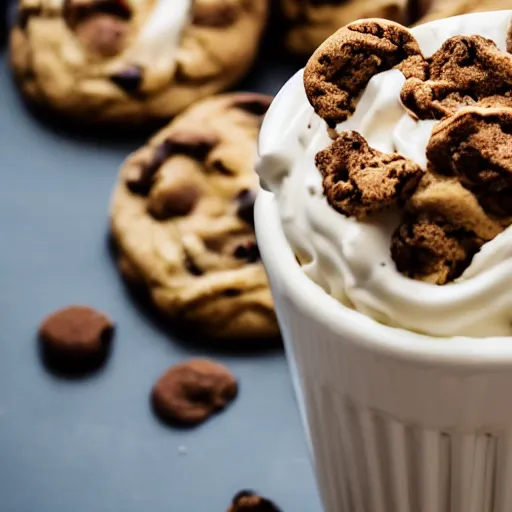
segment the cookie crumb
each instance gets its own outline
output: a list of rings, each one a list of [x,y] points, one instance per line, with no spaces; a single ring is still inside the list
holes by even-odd
[[[236,398],[239,384],[226,366],[207,359],[194,359],[184,363],[178,364],[168,369],[159,379],[154,386],[152,392],[152,401],[155,412],[164,420],[171,423],[178,423],[192,426],[203,422],[213,414],[223,409]]]
[[[46,317],[42,322],[39,329],[39,335],[45,356],[51,364],[65,370],[79,369],[99,365],[105,357],[114,333],[114,325],[108,316],[88,306],[69,306],[53,313]]]
[[[366,140],[357,131],[345,131],[325,150],[321,151],[316,155],[315,162],[323,177],[323,186],[328,202],[340,213],[362,219],[373,213],[383,210],[398,204],[403,204],[414,191],[423,174],[423,170],[413,161],[397,153],[387,154],[370,148]]]
[[[408,277],[440,285],[445,284],[460,276],[470,263],[474,255],[480,248],[483,242],[473,233],[451,224],[443,218],[430,216],[426,214],[420,214],[416,216],[408,216],[393,234],[391,245],[391,254],[399,271]]]
[[[281,509],[268,499],[261,496],[250,490],[244,490],[237,493],[234,497],[231,505],[227,512],[281,512]]]

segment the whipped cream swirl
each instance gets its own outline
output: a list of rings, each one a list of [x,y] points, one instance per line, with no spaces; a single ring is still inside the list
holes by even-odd
[[[484,337],[512,335],[512,226],[481,248],[463,274],[455,282],[440,286],[407,278],[398,272],[390,254],[391,236],[401,220],[396,211],[385,212],[366,221],[356,221],[337,212],[329,206],[323,193],[322,178],[314,162],[315,154],[330,144],[325,122],[315,114],[306,97],[303,82],[303,74],[300,70],[280,91],[267,114],[260,134],[257,170],[263,187],[273,191],[278,202],[284,232],[305,273],[328,293],[344,304],[385,324],[441,337],[454,336]],[[433,127],[437,121],[420,121],[412,119],[406,112],[399,99],[400,91],[405,79],[397,69],[374,75],[359,100],[355,113],[336,127],[336,131],[356,130],[366,139],[371,147],[386,152],[399,152],[426,167],[426,147]],[[458,35],[481,35],[494,41],[500,50],[506,51],[506,35],[512,16],[512,10],[467,15],[426,24],[412,30],[425,56],[431,56],[448,38]]]

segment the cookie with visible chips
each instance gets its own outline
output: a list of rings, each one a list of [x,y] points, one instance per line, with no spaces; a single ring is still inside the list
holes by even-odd
[[[111,222],[113,237],[118,249],[119,267],[128,281],[148,291],[154,306],[167,318],[192,326],[213,338],[232,339],[252,339],[271,338],[278,334],[272,299],[256,242],[253,225],[253,206],[258,179],[253,169],[257,136],[262,117],[270,103],[271,97],[250,93],[218,95],[198,103],[179,116],[150,140],[148,144],[131,155],[123,165],[113,197]]]
[[[397,23],[381,19],[367,19],[354,22],[340,29],[323,43],[310,58],[304,70],[304,83],[307,96],[316,113],[325,120],[329,127],[333,128],[339,123],[346,120],[354,113],[358,98],[374,75],[396,67],[407,77],[425,78],[426,63],[417,41],[408,29]]]
[[[268,0],[146,0],[142,2],[131,0],[60,0],[49,2],[42,0],[19,0],[18,18],[11,34],[11,61],[15,76],[22,91],[33,102],[53,109],[68,117],[91,123],[133,124],[172,117],[197,100],[228,88],[239,80],[249,69],[256,54],[267,14]]]

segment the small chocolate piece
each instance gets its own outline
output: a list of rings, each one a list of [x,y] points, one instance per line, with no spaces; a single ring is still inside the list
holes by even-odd
[[[130,94],[138,92],[141,86],[143,79],[143,73],[142,69],[138,66],[131,66],[118,73],[111,75],[110,79],[113,83],[126,92]]]
[[[201,195],[199,188],[195,184],[189,183],[182,183],[177,186],[171,186],[164,190],[160,191],[156,197],[151,196],[148,206],[148,210],[154,219],[161,220],[165,220],[174,217],[188,215],[194,208]]]
[[[233,104],[234,107],[241,109],[247,112],[258,116],[262,116],[266,113],[272,102],[273,98],[272,96],[253,93],[241,93],[237,95],[237,96]]]
[[[45,355],[51,359],[52,364],[56,364],[65,369],[74,369],[78,367],[99,363],[105,355],[113,335],[114,325],[110,319],[104,314],[86,306],[71,306],[55,312],[44,319],[39,328],[39,333]]]
[[[397,229],[392,237],[391,254],[398,270],[408,277],[442,285],[460,276],[469,265],[474,255],[480,248],[483,242],[474,233],[453,225],[439,217],[432,217],[426,214],[420,214],[416,216],[409,216]]]
[[[71,28],[75,28],[77,24],[83,22],[86,18],[100,14],[109,15],[118,19],[128,21],[132,16],[132,12],[128,4],[123,0],[65,0],[63,8],[63,15],[66,22]]]
[[[240,289],[234,288],[227,288],[221,293],[226,297],[235,297],[240,296],[242,292]]]
[[[195,276],[200,276],[204,274],[203,270],[196,264],[192,257],[188,254],[186,254],[184,262],[185,267],[188,272]]]
[[[17,18],[17,25],[23,30],[25,30],[31,17],[37,16],[41,14],[41,6],[39,5],[37,6],[23,7],[19,7]],[[6,7],[2,7],[2,9],[6,9]]]
[[[187,362],[176,365],[168,369],[159,379],[154,386],[152,392],[152,402],[155,410],[162,419],[169,422],[190,425],[196,425],[206,420],[213,414],[225,408],[236,397],[238,389],[237,381],[228,369],[224,365],[205,359],[194,359]]]
[[[320,46],[309,60],[304,71],[304,83],[308,99],[318,115],[326,121],[329,127],[333,128],[340,122],[344,121],[354,112],[358,98],[374,75],[398,66],[405,75],[423,77],[426,65],[417,42],[408,29],[397,23],[385,20],[364,20],[356,21],[337,31]]]
[[[423,170],[413,161],[397,153],[386,154],[369,147],[367,142],[357,131],[345,131],[325,150],[319,152],[315,159],[317,167],[322,172],[324,193],[330,205],[342,214],[362,219],[370,214],[381,211],[395,205],[403,204],[414,191],[423,174]]]
[[[234,176],[236,173],[227,167],[225,163],[221,160],[220,159],[216,159],[210,164],[213,169],[221,174],[225,176]]]
[[[172,134],[168,137],[166,143],[169,147],[169,154],[181,154],[192,157],[201,162],[204,161],[209,152],[220,142],[218,137],[214,134],[180,131]]]
[[[252,191],[248,189],[242,189],[237,196],[237,200],[238,204],[237,209],[237,213],[238,217],[254,228],[254,205],[256,197],[256,194]]]
[[[244,260],[249,263],[253,263],[260,260],[260,254],[258,246],[255,242],[247,242],[249,243],[239,245],[235,249],[234,254],[235,258],[239,259]]]
[[[192,18],[192,24],[198,26],[214,28],[224,28],[233,24],[239,18],[239,7],[232,3],[217,2],[219,3],[205,4],[199,4],[195,6]]]
[[[281,509],[276,506],[273,502],[249,490],[244,490],[237,493],[234,497],[228,512],[281,512]]]
[[[151,189],[155,174],[163,163],[171,154],[171,149],[167,142],[164,142],[155,148],[153,158],[149,163],[140,165],[137,173],[134,174],[127,177],[126,184],[129,190],[134,193],[140,195],[147,195]]]
[[[104,57],[112,57],[120,52],[123,47],[128,28],[126,22],[110,15],[98,14],[87,18],[76,26],[76,33],[79,40],[88,50]]]
[[[153,160],[150,163],[140,167],[140,172],[133,176],[129,176],[126,182],[128,188],[134,193],[141,195],[147,195],[149,192],[153,183],[154,176],[161,166],[170,156],[180,154],[194,158],[200,161],[204,161],[209,152],[219,143],[219,139],[215,135],[192,132],[177,132],[172,134],[162,143],[156,147]]]

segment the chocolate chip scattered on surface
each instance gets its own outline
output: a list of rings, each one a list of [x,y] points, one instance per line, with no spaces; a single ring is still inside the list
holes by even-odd
[[[255,493],[255,492],[248,490],[244,490],[237,493],[234,497],[231,505],[227,512],[281,512],[281,509],[270,500]]]
[[[192,426],[203,422],[215,413],[223,409],[236,398],[238,390],[237,381],[228,368],[221,364],[207,359],[194,359],[187,362],[176,365],[168,369],[159,379],[154,386],[152,392],[152,401],[155,411],[163,420],[173,423],[178,423]]]
[[[69,306],[53,313],[46,317],[42,322],[39,329],[39,334],[45,355],[51,360],[52,364],[56,364],[64,369],[74,369],[78,367],[93,365],[102,361],[108,349],[113,336],[114,324],[108,316],[88,306]]]

